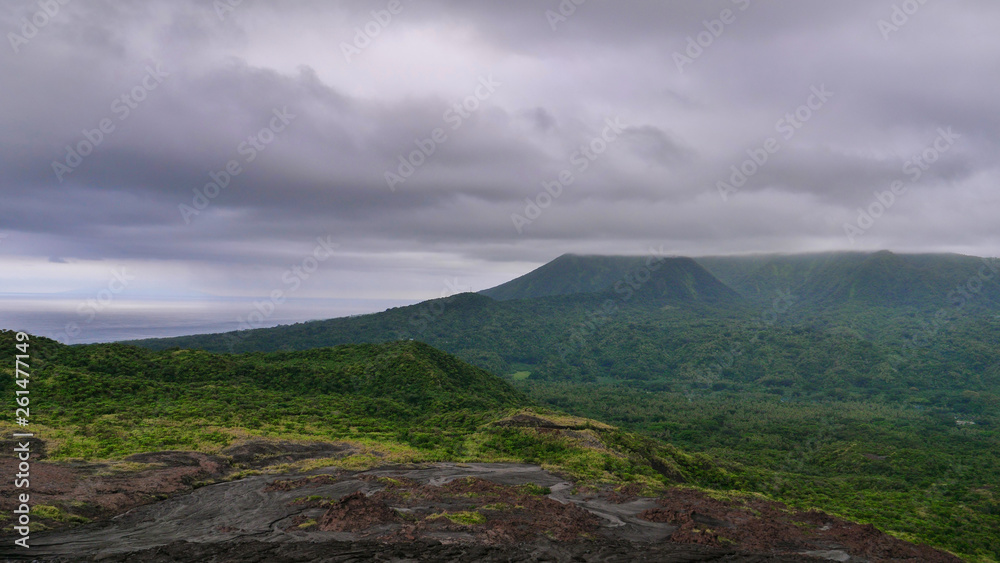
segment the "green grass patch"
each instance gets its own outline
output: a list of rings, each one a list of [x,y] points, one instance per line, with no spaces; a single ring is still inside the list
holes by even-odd
[[[542,496],[551,494],[551,490],[549,487],[545,487],[538,485],[534,483],[528,483],[520,486],[520,488],[522,491],[528,494]]]
[[[460,511],[458,512],[446,512],[434,514],[428,517],[427,519],[446,518],[452,522],[458,524],[468,526],[483,524],[487,521],[486,516],[476,511]]]

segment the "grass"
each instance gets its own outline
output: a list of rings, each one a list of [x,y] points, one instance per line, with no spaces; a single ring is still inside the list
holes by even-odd
[[[525,493],[533,495],[537,495],[542,496],[551,494],[551,489],[547,487],[543,487],[538,485],[534,483],[527,483],[520,487]]]
[[[476,511],[460,511],[458,512],[446,512],[434,514],[428,517],[428,519],[446,518],[452,522],[458,524],[468,526],[483,524],[487,521],[486,516]]]

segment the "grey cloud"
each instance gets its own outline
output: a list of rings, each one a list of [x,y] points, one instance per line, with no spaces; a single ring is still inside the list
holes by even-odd
[[[10,77],[0,95],[0,195],[14,212],[0,220],[0,231],[30,237],[30,245],[3,244],[0,252],[64,261],[120,259],[282,267],[295,248],[327,234],[370,259],[351,262],[351,268],[387,268],[395,252],[523,264],[564,252],[627,252],[658,240],[679,254],[847,248],[841,223],[902,175],[904,162],[933,142],[938,128],[952,127],[963,136],[862,241],[902,249],[976,248],[985,255],[1000,248],[994,219],[961,215],[954,207],[1000,177],[995,161],[1000,122],[995,93],[1000,87],[1000,42],[991,28],[1000,8],[986,1],[929,2],[886,41],[877,24],[891,13],[892,3],[847,2],[736,2],[585,2],[553,31],[545,17],[559,2],[408,2],[357,60],[347,64],[340,50],[385,2],[265,4],[245,2],[221,20],[209,2],[73,2],[18,52],[0,47],[0,73]],[[775,130],[777,120],[806,103],[812,87],[824,85],[836,92],[727,203],[719,198],[714,185]],[[116,128],[60,183],[51,166],[106,117]],[[616,116],[628,125],[623,136],[582,171],[570,157]],[[564,169],[575,179],[519,234],[511,221]],[[189,222],[180,210],[233,159],[243,170]],[[297,115],[251,163],[239,151],[242,142],[268,126],[277,107]],[[448,137],[392,192],[384,178],[438,129]],[[445,112],[475,92],[479,77],[492,73],[502,85],[454,128]],[[159,63],[170,75],[124,118],[111,109]],[[727,8],[736,16],[681,72],[674,59]],[[12,30],[37,4],[19,1],[0,13],[0,29]],[[456,36],[462,45],[434,43]]]

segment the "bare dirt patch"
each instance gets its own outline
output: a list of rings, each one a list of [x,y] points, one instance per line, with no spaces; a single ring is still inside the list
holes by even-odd
[[[47,529],[56,529],[93,520],[101,520],[149,503],[192,490],[198,486],[217,481],[238,470],[258,468],[315,457],[324,458],[348,455],[354,450],[347,444],[274,442],[262,440],[249,441],[223,451],[224,456],[187,451],[167,451],[136,454],[117,462],[45,461],[46,444],[34,438],[31,451],[39,453],[31,467],[31,497],[33,505],[55,506],[61,512],[57,518],[34,517],[33,521]],[[12,524],[11,514],[16,505],[17,492],[11,479],[0,483],[0,529],[9,529]],[[0,474],[15,475],[18,460],[12,457],[0,458]]]
[[[926,546],[908,543],[888,535],[869,525],[863,525],[843,520],[818,511],[793,511],[783,504],[755,497],[746,497],[740,500],[721,500],[692,489],[674,488],[658,500],[659,507],[644,511],[639,517],[648,521],[668,523],[679,527],[669,538],[675,542],[714,546],[735,546],[749,551],[826,552],[832,557],[838,552],[873,562],[897,562],[958,563],[961,559]]]

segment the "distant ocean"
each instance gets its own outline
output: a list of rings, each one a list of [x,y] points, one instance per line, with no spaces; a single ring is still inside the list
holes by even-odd
[[[54,339],[67,344],[91,343],[233,331],[241,327],[239,319],[246,319],[257,310],[254,299],[198,300],[149,300],[115,301],[97,310],[80,299],[39,299],[35,297],[0,297],[0,329],[18,330]],[[258,312],[253,318],[256,328],[377,312],[414,303],[409,300],[323,299],[290,299],[275,308],[266,318]]]

